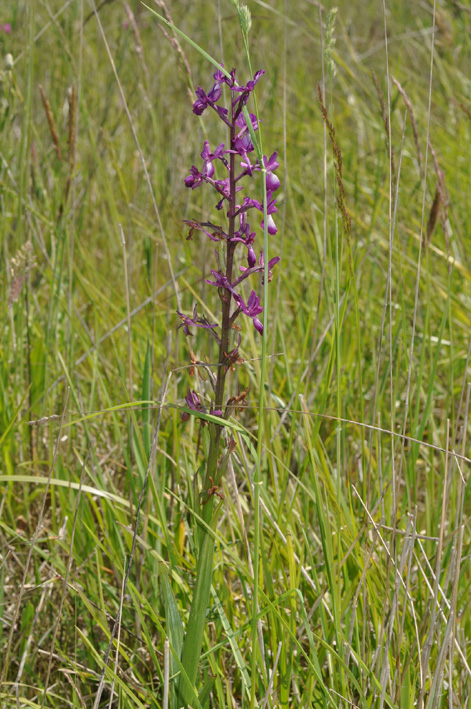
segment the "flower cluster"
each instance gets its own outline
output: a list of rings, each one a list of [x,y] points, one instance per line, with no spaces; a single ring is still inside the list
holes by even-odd
[[[208,222],[186,220],[190,239],[195,231],[200,231],[213,241],[225,243],[225,262],[222,268],[216,251],[216,268],[211,271],[212,276],[205,281],[218,289],[222,305],[222,317],[219,334],[216,325],[199,316],[195,306],[192,318],[178,312],[185,335],[191,335],[191,326],[208,329],[220,344],[219,373],[223,368],[225,374],[233,362],[238,361],[238,345],[229,352],[229,335],[241,313],[251,318],[257,332],[263,335],[263,326],[259,316],[263,310],[257,293],[253,288],[245,301],[239,289],[244,280],[255,274],[263,274],[265,266],[263,250],[257,256],[255,245],[256,232],[251,230],[248,218],[251,213],[263,213],[263,204],[257,199],[239,194],[244,190],[244,182],[261,172],[265,180],[267,193],[267,232],[273,236],[278,232],[273,216],[277,211],[275,193],[281,186],[276,171],[279,166],[276,151],[270,157],[264,156],[262,164],[251,156],[254,151],[253,134],[259,129],[258,118],[244,109],[250,96],[264,71],[258,71],[246,85],[238,85],[234,69],[228,75],[219,69],[214,75],[214,83],[208,94],[199,86],[196,91],[197,98],[192,111],[197,115],[202,115],[208,108],[213,110],[229,130],[230,135],[228,147],[222,142],[213,149],[206,139],[201,153],[202,163],[200,169],[193,164],[184,184],[193,191],[204,183],[211,185],[219,197],[215,209],[226,214],[228,222],[223,226]],[[245,248],[246,265],[239,265],[240,276],[235,274],[235,252],[238,247]],[[229,90],[230,100],[229,110],[220,104],[224,87]],[[270,281],[272,276],[271,269],[280,261],[279,257],[273,257],[268,264],[268,276]],[[193,392],[187,402],[190,409],[196,410]],[[215,401],[218,410],[222,402]],[[260,227],[264,228],[263,215]]]

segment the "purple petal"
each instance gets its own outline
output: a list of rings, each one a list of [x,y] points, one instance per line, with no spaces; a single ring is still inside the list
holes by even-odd
[[[273,192],[277,190],[280,186],[280,180],[277,176],[277,175],[270,171],[268,171],[266,175],[266,182],[267,190],[271,192]]]
[[[254,317],[253,319],[253,323],[256,330],[262,335],[263,335],[263,324],[257,319],[259,318]]]

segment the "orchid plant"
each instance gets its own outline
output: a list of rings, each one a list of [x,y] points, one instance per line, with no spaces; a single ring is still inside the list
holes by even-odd
[[[268,158],[259,153],[261,160],[253,158],[259,121],[256,115],[248,112],[246,105],[264,71],[258,71],[246,85],[238,85],[235,68],[229,73],[221,66],[214,75],[214,84],[208,93],[198,86],[193,111],[199,117],[208,109],[214,111],[227,128],[229,139],[227,146],[222,142],[213,151],[208,140],[204,142],[201,167],[192,166],[185,182],[186,187],[193,190],[207,183],[217,194],[216,209],[227,217],[222,225],[208,221],[186,220],[190,240],[195,232],[201,232],[213,242],[218,242],[224,249],[215,252],[215,266],[206,282],[217,289],[220,302],[220,323],[212,323],[198,313],[196,304],[190,316],[178,311],[184,335],[190,338],[193,328],[204,328],[217,344],[218,356],[216,372],[210,372],[211,402],[208,408],[195,390],[190,390],[185,399],[187,411],[182,414],[182,420],[189,420],[191,413],[208,415],[209,445],[200,497],[203,502],[198,508],[200,525],[196,582],[181,658],[182,671],[178,691],[179,705],[189,705],[193,698],[209,602],[214,552],[214,541],[211,529],[214,522],[214,499],[220,497],[220,483],[227,466],[227,460],[234,446],[232,438],[225,440],[223,420],[227,420],[247,392],[226,400],[226,375],[241,360],[239,352],[241,342],[240,327],[236,322],[242,314],[251,319],[256,332],[263,336],[263,325],[259,317],[263,310],[255,287],[246,298],[241,287],[252,277],[261,274],[271,280],[273,268],[281,258],[273,257],[266,265],[262,249],[257,256],[255,244],[256,232],[251,229],[249,219],[261,212],[262,218],[260,226],[264,228],[264,214],[267,234],[276,235],[277,229],[273,216],[277,211],[274,195],[281,185],[275,171],[279,166],[276,151]],[[266,212],[262,202],[250,196],[241,194],[248,182],[256,177],[259,172],[264,176],[266,191]],[[230,106],[227,110],[221,103],[225,86],[230,95]],[[197,363],[190,347],[193,364]],[[225,444],[227,453],[220,455]]]

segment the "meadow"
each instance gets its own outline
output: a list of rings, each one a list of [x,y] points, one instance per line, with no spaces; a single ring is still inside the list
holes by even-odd
[[[0,464],[0,708],[145,708],[326,707],[453,709],[471,706],[471,526],[469,421],[471,332],[471,7],[466,0],[338,0],[335,7],[312,0],[249,0],[252,24],[247,36],[241,30],[235,0],[130,0],[13,0],[0,4]],[[188,389],[208,395],[216,352],[206,329],[197,327],[187,339],[176,311],[218,321],[219,292],[208,284],[219,244],[196,230],[189,240],[187,220],[220,220],[212,193],[184,184],[207,139],[213,149],[228,138],[214,115],[193,114],[196,87],[211,88],[214,68],[198,47],[245,81],[264,68],[247,107],[260,113],[264,154],[278,151],[277,234],[268,236],[268,257],[281,256],[268,289],[258,274],[251,284],[266,305],[264,339],[247,318],[240,320],[240,346],[227,377],[227,396],[238,397],[221,435],[233,436],[219,483],[205,489],[202,480],[213,419],[188,412]],[[204,633],[189,701],[180,693],[187,666],[183,650],[203,535],[211,540],[215,560],[208,608],[203,608]],[[259,251],[265,240],[259,217],[255,222]],[[263,201],[262,179],[254,177],[258,200]]]

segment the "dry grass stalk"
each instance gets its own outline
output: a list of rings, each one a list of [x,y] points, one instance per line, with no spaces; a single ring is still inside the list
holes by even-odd
[[[191,102],[193,105],[194,97],[192,87],[193,84],[191,68],[188,60],[177,38],[170,36],[161,23],[158,24],[159,28],[175,50],[180,61],[185,68],[188,76],[187,87]],[[162,10],[166,18],[170,23],[174,24],[172,18],[164,0],[153,0]]]
[[[419,136],[413,108],[412,104],[407,94],[402,86],[397,79],[393,77],[392,80],[396,86],[404,101],[409,113],[413,131],[414,138],[417,154],[421,179],[423,179],[424,175],[423,164],[423,157],[422,152],[420,148]]]
[[[62,203],[59,208],[58,221],[61,219],[65,205],[68,199],[75,165],[76,155],[76,111],[77,103],[75,86],[73,83],[69,88],[67,93],[68,107],[68,116],[69,122],[68,129],[68,155],[69,171],[64,192],[64,198]]]
[[[135,39],[136,45],[136,52],[139,58],[146,76],[147,83],[149,84],[150,80],[150,76],[149,71],[144,59],[144,52],[142,43],[137,23],[133,12],[130,7],[126,1],[124,1],[124,5],[126,12],[128,16],[129,22],[132,28]]]
[[[335,136],[335,130],[328,117],[327,110],[324,104],[322,92],[320,85],[318,85],[318,97],[324,122],[325,122],[332,146],[334,156],[335,172],[336,180],[338,187],[337,200],[337,204],[342,216],[344,232],[348,243],[349,262],[352,276],[353,274],[353,266],[351,244],[351,219],[346,207],[346,199],[343,179],[342,164],[342,154]]]
[[[38,85],[38,86],[44,108],[56,154],[58,160],[62,160],[62,156],[60,147],[60,143],[56,125],[50,104],[50,103],[41,84]]]
[[[430,140],[428,144],[433,160],[434,168],[437,178],[437,189],[439,193],[441,202],[440,218],[445,238],[448,255],[450,255],[448,223],[449,194],[445,182],[445,173],[440,169],[436,152]]]
[[[466,116],[470,119],[471,119],[471,110],[467,107],[461,102],[454,101],[461,109]]]
[[[431,208],[427,224],[426,231],[423,242],[423,246],[426,247],[430,243],[431,239],[436,227],[440,214],[442,202],[440,186],[437,183],[434,199]]]
[[[68,160],[71,174],[73,171],[75,166],[76,148],[76,92],[75,85],[73,84],[69,87],[67,95],[69,112],[68,113],[69,122],[68,143]]]
[[[385,131],[385,142],[386,148],[390,162],[391,178],[393,197],[394,200],[395,188],[395,179],[396,171],[394,155],[394,150],[391,144],[390,146],[391,135],[391,131],[388,113],[385,103],[384,96],[381,86],[375,72],[372,72],[373,79],[378,95],[380,103],[381,113],[383,120]]]

